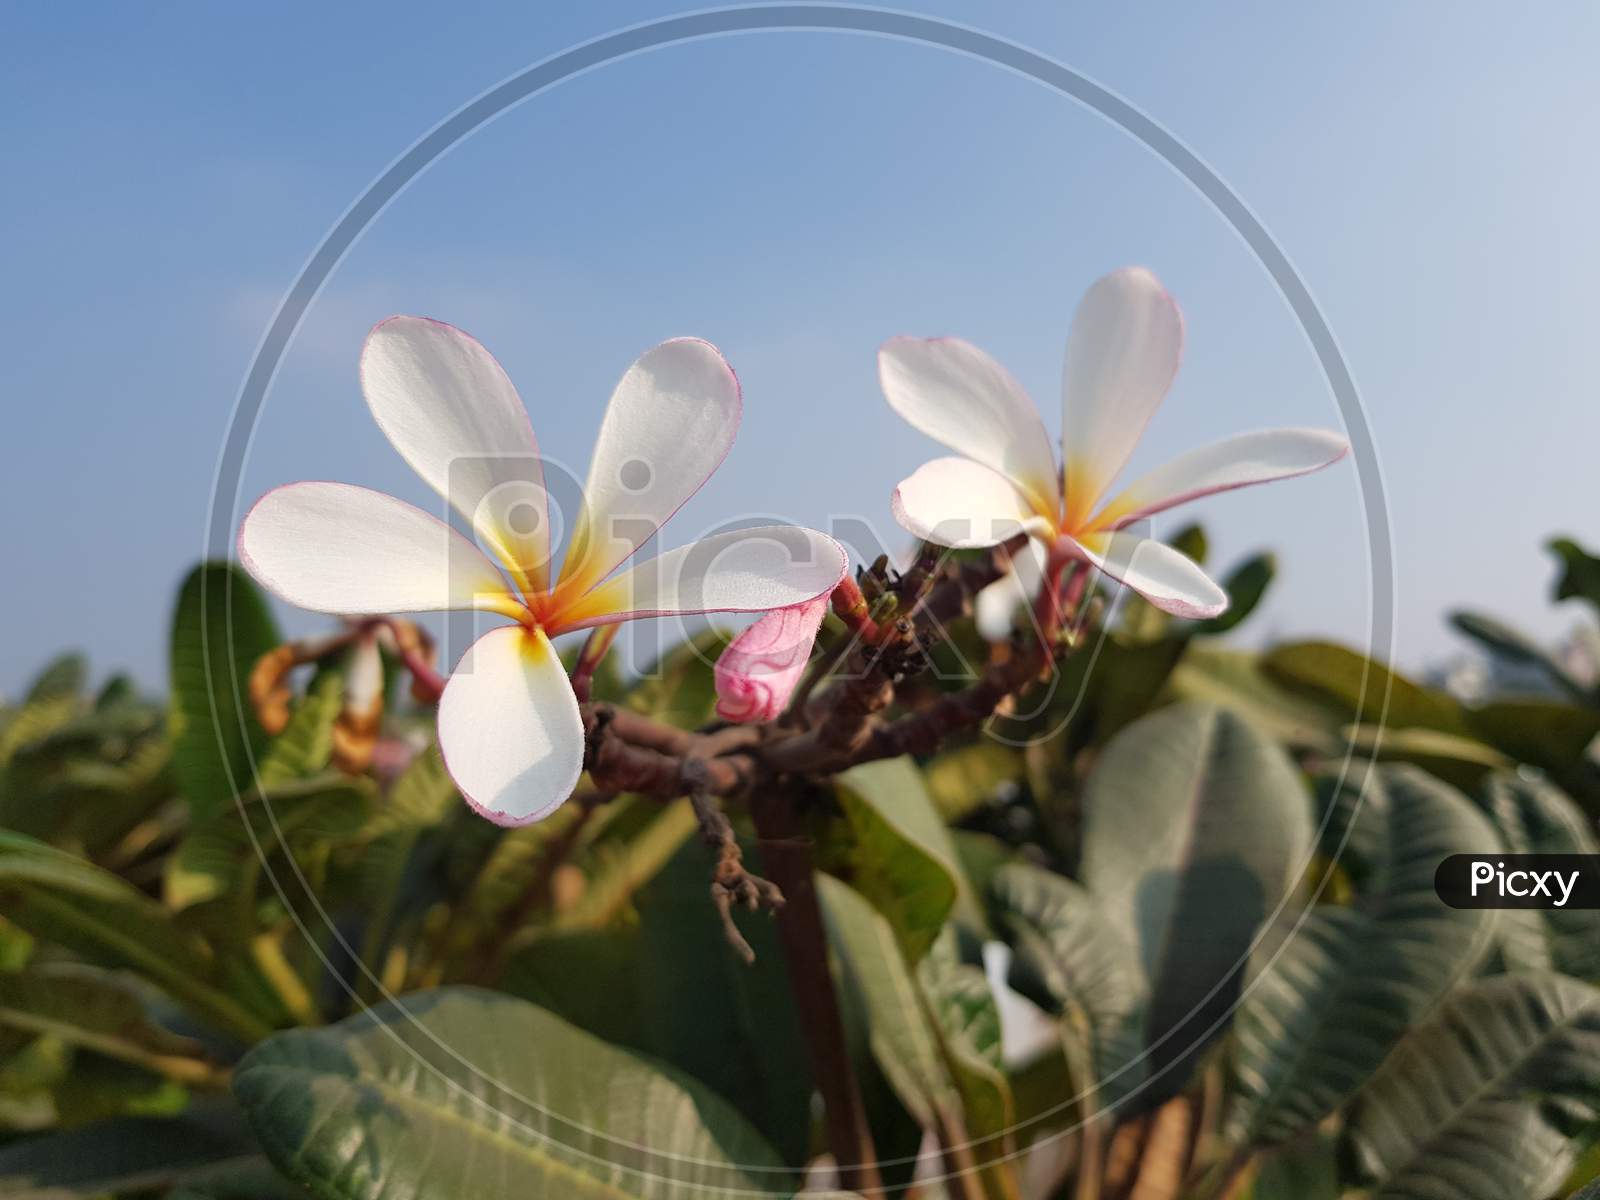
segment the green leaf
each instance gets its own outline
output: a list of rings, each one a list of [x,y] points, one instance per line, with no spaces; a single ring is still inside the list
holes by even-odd
[[[195,569],[182,584],[172,627],[170,652],[172,701],[170,728],[174,747],[173,772],[194,816],[200,820],[223,811],[233,796],[250,786],[249,763],[262,752],[266,739],[250,708],[247,691],[249,676],[257,660],[282,641],[261,593],[242,571],[228,563],[205,563]]]
[[[531,1003],[474,989],[454,988],[413,994],[327,1028],[283,1033],[255,1048],[236,1068],[234,1089],[269,1157],[285,1174],[323,1200],[359,1200],[400,1194],[514,1200],[541,1195],[581,1198],[701,1197],[726,1189],[792,1195],[794,1188],[777,1157],[731,1105],[682,1073],[595,1039]]]
[[[954,844],[922,782],[921,773],[909,759],[895,759],[853,768],[839,777],[835,791],[848,828],[823,841],[831,852],[825,857],[824,868],[846,879],[887,917],[912,963],[924,955],[962,895],[963,888]]]
[[[947,926],[915,971],[952,1078],[961,1097],[970,1144],[966,1148],[979,1165],[979,1180],[991,1197],[1016,1197],[1018,1193],[1010,1161],[1014,1148],[1015,1106],[1009,1081],[1003,1069],[1000,1014],[983,967],[960,960],[954,926]]]
[[[68,1197],[101,1197],[168,1188],[255,1153],[255,1142],[235,1105],[207,1104],[193,1106],[182,1115],[166,1118],[135,1117],[106,1121],[73,1131],[20,1141],[0,1148],[0,1195],[10,1200],[63,1200]]]
[[[1531,666],[1541,671],[1558,687],[1580,703],[1591,703],[1593,698],[1589,690],[1570,675],[1547,650],[1519,631],[1489,616],[1466,611],[1454,611],[1448,619],[1459,631],[1486,646],[1498,657],[1513,664]]]
[[[189,1174],[181,1185],[168,1194],[165,1200],[306,1200],[308,1193],[279,1174],[264,1157],[252,1157],[224,1162],[212,1167],[199,1169]]]
[[[1580,761],[1591,743],[1600,733],[1600,708],[1587,708],[1543,700],[1516,699],[1492,702],[1466,711],[1467,720],[1475,735],[1512,758],[1559,772]]]
[[[1168,539],[1168,544],[1191,559],[1198,565],[1204,565],[1209,552],[1209,542],[1203,526],[1198,523],[1191,523],[1181,529]]]
[[[1474,799],[1496,825],[1506,851],[1517,854],[1597,854],[1600,850],[1590,822],[1576,805],[1557,789],[1537,779],[1510,773],[1491,776]],[[1503,911],[1500,915],[1503,952],[1513,969],[1553,969],[1582,979],[1600,979],[1600,910],[1567,909]]]
[[[1585,600],[1600,613],[1600,559],[1590,554],[1571,538],[1554,538],[1547,543],[1547,549],[1556,555],[1562,567],[1562,573],[1556,585],[1554,594],[1557,601],[1575,598]]]
[[[372,802],[373,789],[369,779],[332,775],[318,778],[286,781],[244,801],[241,812],[233,807],[192,828],[166,864],[164,887],[166,902],[177,911],[230,894],[236,898],[241,921],[248,922],[263,870],[263,862],[286,848],[290,854],[319,843],[348,839],[361,828]],[[254,931],[248,923],[238,929],[241,936]]]
[[[1146,989],[1134,950],[1116,933],[1090,892],[1073,881],[1031,865],[1011,864],[997,872],[990,888],[1013,950],[1010,985],[1061,1019],[1064,1043],[1070,1051],[1067,1064],[1076,1090],[1096,1089],[1102,1101],[1113,1102],[1138,1080],[1132,1066],[1142,1046],[1141,1027]]]
[[[1455,910],[1436,898],[1433,881],[1439,862],[1449,854],[1479,852],[1496,844],[1492,829],[1468,801],[1449,787],[1410,767],[1372,770],[1352,837],[1377,849],[1352,907],[1321,906],[1305,914],[1280,945],[1264,944],[1254,963],[1255,977],[1237,1017],[1231,1066],[1234,1084],[1226,1131],[1233,1144],[1286,1142],[1317,1124],[1358,1090],[1401,1036],[1453,985],[1468,974],[1487,950],[1495,914],[1481,910]]]
[[[55,941],[99,964],[136,970],[202,1018],[249,1041],[265,1035],[269,1028],[232,998],[211,985],[212,960],[206,946],[175,928],[166,910],[116,876],[78,858],[21,835],[0,831],[0,900],[7,919],[41,939]]]
[[[1299,775],[1282,751],[1228,711],[1185,703],[1165,709],[1132,724],[1107,747],[1084,793],[1082,880],[1104,910],[1113,933],[1137,951],[1147,998],[1144,1032],[1149,1071],[1165,1076],[1145,1101],[1152,1102],[1181,1087],[1191,1061],[1228,1020],[1249,953],[1264,922],[1288,898],[1308,858],[1312,844],[1311,805]]]
[[[570,907],[555,915],[552,927],[562,931],[605,928],[628,911],[640,888],[650,881],[697,831],[697,822],[687,797],[662,807],[653,797],[633,798],[646,820],[624,838],[600,837],[588,858],[588,879],[582,896]]]
[[[737,924],[757,957],[748,965],[731,950],[708,891],[714,857],[698,838],[689,840],[639,893],[635,902],[640,921],[636,963],[645,1050],[693,1075],[736,1105],[791,1166],[803,1165],[809,1141],[812,1077],[775,920],[770,913],[738,913]],[[759,852],[748,841],[743,848],[754,865]]]
[[[644,1015],[641,974],[640,933],[636,927],[543,935],[524,946],[510,958],[498,984],[502,990],[536,1004],[606,1042],[648,1052],[651,1048]],[[681,988],[683,972],[673,971],[682,992],[699,990]]]
[[[1368,659],[1340,645],[1320,640],[1283,644],[1268,652],[1262,659],[1262,671],[1283,686],[1338,707],[1348,720],[1364,724],[1381,724],[1389,730],[1417,727],[1465,736],[1470,733],[1458,702],[1444,693],[1425,688],[1380,663]]]
[[[913,973],[907,967],[893,927],[865,897],[834,877],[818,874],[816,884],[831,943],[838,954],[844,974],[843,985],[866,1016],[868,1040],[876,1062],[909,1112],[924,1128],[959,1127],[962,1122],[962,1098],[952,1078]]]
[[[113,974],[77,964],[59,963],[33,967],[17,973],[0,973],[0,1024],[35,1035],[53,1035],[75,1045],[186,1083],[213,1083],[218,1073],[202,1057],[199,1043],[167,1031],[150,1020],[140,996]]]
[[[1578,1155],[1578,1136],[1600,1116],[1600,990],[1553,973],[1496,977],[1454,993],[1430,1019],[1405,1038],[1358,1097],[1346,1131],[1352,1160],[1374,1187],[1374,1200],[1416,1200],[1447,1195],[1454,1200],[1496,1200],[1547,1195],[1561,1185]]]
[[[1340,1182],[1336,1143],[1330,1136],[1315,1134],[1278,1148],[1264,1155],[1248,1195],[1250,1200],[1340,1200],[1342,1189]]]
[[[1425,728],[1385,728],[1359,724],[1346,731],[1349,746],[1355,755],[1385,763],[1409,763],[1465,791],[1476,787],[1488,772],[1504,769],[1512,764],[1503,755],[1477,739]]]
[[[374,972],[381,970],[397,916],[408,908],[408,903],[417,889],[406,886],[419,844],[431,832],[440,829],[463,804],[435,746],[428,749],[418,753],[376,807],[357,837],[361,853],[360,891],[368,907],[368,921],[363,941],[362,960]]]
[[[24,704],[45,704],[64,699],[69,700],[78,698],[86,685],[88,672],[86,660],[81,653],[71,652],[60,656],[49,663],[29,686],[24,699]]]
[[[329,668],[317,672],[305,695],[297,703],[286,727],[268,745],[259,763],[256,777],[259,786],[264,788],[313,775],[328,768],[332,753],[335,723],[343,707],[344,677],[341,671]]]
[[[1332,753],[1341,747],[1339,732],[1343,723],[1331,707],[1287,691],[1261,672],[1261,656],[1254,652],[1229,649],[1210,644],[1192,644],[1171,675],[1170,691],[1175,699],[1203,702],[1235,712],[1263,732],[1290,747]]]
[[[1195,633],[1207,635],[1217,635],[1228,632],[1243,622],[1259,605],[1276,574],[1276,559],[1271,553],[1265,552],[1251,557],[1233,570],[1223,582],[1223,586],[1229,597],[1229,607],[1219,616],[1195,623]]]

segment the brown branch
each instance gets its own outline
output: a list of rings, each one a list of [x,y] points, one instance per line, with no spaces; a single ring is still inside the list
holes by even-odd
[[[690,757],[684,763],[684,778],[703,841],[717,854],[710,891],[729,943],[747,964],[755,963],[755,953],[734,922],[732,913],[736,905],[751,911],[763,908],[776,912],[784,906],[785,898],[779,886],[748,871],[742,861],[742,851],[731,823],[714,795],[703,786],[704,760]]]

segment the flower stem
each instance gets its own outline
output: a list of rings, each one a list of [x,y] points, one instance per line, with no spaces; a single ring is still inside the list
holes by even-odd
[[[613,643],[620,627],[617,623],[593,627],[583,646],[571,673],[571,683],[580,703],[590,700],[594,673]]]
[[[777,918],[790,985],[819,1090],[823,1098],[825,1126],[843,1189],[867,1195],[881,1195],[882,1183],[862,1098],[846,1045],[842,1015],[828,965],[827,941],[815,891],[810,848],[799,824],[790,787],[777,786],[750,800],[766,874],[782,891],[786,901]]]

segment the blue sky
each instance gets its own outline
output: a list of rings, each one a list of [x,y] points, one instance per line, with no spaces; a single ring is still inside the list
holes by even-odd
[[[510,112],[435,163],[365,234],[310,313],[271,393],[246,467],[248,493],[296,478],[339,478],[430,501],[369,420],[355,381],[363,332],[391,312],[426,313],[469,329],[494,349],[520,387],[546,452],[582,470],[611,385],[635,355],[668,335],[699,334],[722,347],[745,383],[745,421],[731,460],[665,532],[674,545],[731,516],[772,515],[825,528],[833,514],[860,515],[895,537],[886,502],[894,483],[937,450],[888,411],[874,384],[874,348],[892,333],[959,333],[991,351],[1031,389],[1055,429],[1061,349],[1072,307],[1095,276],[1129,262],[1154,268],[1184,306],[1190,338],[1183,371],[1135,466],[1232,432],[1277,424],[1338,424],[1333,400],[1289,311],[1240,241],[1173,171],[1092,113],[996,68],[923,47],[859,36],[795,32],[745,35],[665,49],[592,72]],[[371,179],[427,129],[488,86],[579,39],[682,8],[615,2],[587,6],[219,5],[10,4],[0,18],[0,121],[8,181],[0,193],[3,456],[0,547],[7,563],[0,692],[13,691],[54,648],[74,645],[159,687],[173,587],[201,551],[212,475],[240,382],[274,305],[316,243]],[[1145,6],[919,4],[914,10],[974,24],[1067,62],[1142,107],[1207,159],[1273,231],[1322,307],[1360,384],[1390,492],[1397,562],[1397,659],[1415,667],[1457,650],[1442,611],[1470,603],[1553,637],[1580,617],[1546,604],[1552,570],[1538,544],[1555,531],[1600,544],[1593,475],[1600,430],[1592,361],[1600,176],[1593,149],[1599,10],[1581,3],[1512,8],[1412,2],[1402,4]],[[1211,531],[1214,566],[1268,545],[1280,554],[1281,580],[1248,636],[1366,636],[1367,551],[1355,473],[1346,465],[1321,476],[1218,498],[1191,510]]]

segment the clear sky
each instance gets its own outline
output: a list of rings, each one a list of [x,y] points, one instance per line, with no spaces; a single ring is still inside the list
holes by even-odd
[[[310,313],[271,393],[247,468],[247,491],[298,478],[336,478],[430,500],[372,424],[357,389],[355,361],[366,328],[395,311],[432,315],[473,331],[502,359],[521,390],[546,451],[582,470],[610,388],[635,355],[666,336],[694,333],[720,345],[745,383],[745,424],[729,462],[665,532],[675,545],[730,516],[766,514],[825,528],[832,514],[858,514],[895,536],[886,501],[896,480],[939,451],[889,412],[875,386],[874,348],[892,333],[961,334],[1011,366],[1055,426],[1066,322],[1084,287],[1109,268],[1141,262],[1167,281],[1189,321],[1186,364],[1134,465],[1246,428],[1340,421],[1310,349],[1261,266],[1184,181],[1119,130],[1037,85],[950,53],[870,37],[790,32],[738,36],[664,49],[587,74],[510,112],[439,161],[368,230]],[[575,41],[676,8],[611,0],[601,5],[7,4],[0,13],[0,317],[0,552],[4,555],[0,693],[12,691],[54,649],[74,645],[159,687],[173,587],[201,550],[214,465],[242,377],[275,304],[319,239],[374,176],[427,129],[490,85]],[[1296,264],[1334,329],[1364,396],[1392,501],[1398,580],[1398,660],[1416,667],[1457,650],[1442,611],[1470,603],[1553,637],[1580,616],[1546,604],[1552,569],[1538,544],[1555,531],[1600,544],[1595,478],[1600,432],[1595,378],[1600,10],[1590,3],[1255,5],[954,4],[927,0],[914,9],[976,25],[1061,59],[1133,101],[1194,148],[1250,204]],[[1282,577],[1249,636],[1366,636],[1367,550],[1354,472],[1347,464],[1315,477],[1217,498],[1193,510],[1211,530],[1214,566],[1266,545],[1279,551]]]

